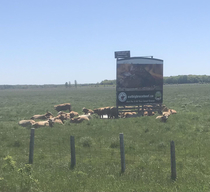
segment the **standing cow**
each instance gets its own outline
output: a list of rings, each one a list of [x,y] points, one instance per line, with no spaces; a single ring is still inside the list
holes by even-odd
[[[55,105],[54,107],[56,111],[59,111],[57,112],[64,110],[69,110],[70,113],[71,111],[71,104],[69,103],[65,103],[63,104]]]

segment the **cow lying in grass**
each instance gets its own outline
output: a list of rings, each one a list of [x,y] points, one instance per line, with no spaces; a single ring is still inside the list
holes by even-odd
[[[33,120],[21,120],[21,122],[20,120],[18,124],[23,127],[30,127],[36,122]]]
[[[53,125],[56,123],[64,125],[62,124],[64,124],[62,115],[58,115],[58,116],[51,118],[45,121],[41,121],[35,122],[32,126],[32,127],[37,128],[44,127],[48,126],[53,127]]]
[[[45,120],[53,117],[53,114],[49,112],[46,113],[42,115],[35,115],[31,117],[32,120],[36,119],[40,119]]]
[[[87,114],[77,116],[80,117],[87,117],[89,119],[93,118],[90,116],[93,114],[89,113]]]
[[[171,110],[171,114],[177,114],[177,111],[172,109]]]
[[[67,119],[69,119],[79,115],[78,112],[72,111],[69,113],[69,117],[71,117]]]
[[[154,111],[150,110],[146,111],[144,111],[143,115],[146,116],[152,116],[156,113]]]
[[[170,116],[172,114],[170,109],[169,111],[161,113],[163,114],[161,115]]]
[[[69,120],[74,117],[79,115],[78,114],[77,112],[73,112],[73,111],[69,113],[63,113],[57,116],[56,115],[56,119],[61,119],[64,123],[64,120]]]
[[[64,123],[63,119],[61,115],[58,116],[54,118],[50,118],[49,121],[49,126],[53,127],[51,126],[55,125],[53,124],[56,123],[64,125]]]
[[[177,112],[176,111],[172,109],[168,109],[167,111],[165,110],[162,114],[168,115],[169,116],[173,114],[177,114]]]
[[[162,107],[162,112],[170,112],[172,114],[177,114],[177,111],[176,110],[167,108],[164,104]]]
[[[159,119],[163,122],[166,122],[169,117],[168,115],[164,114],[160,116],[155,117],[157,118],[155,119]]]
[[[37,128],[48,126],[50,125],[49,122],[49,120],[45,120],[47,121],[41,121],[35,122],[32,126],[32,127]]]
[[[89,118],[86,116],[83,115],[75,118],[71,118],[70,121],[72,123],[80,123],[86,120],[87,121],[89,121]]]
[[[69,119],[79,115],[77,112],[73,111],[69,112],[71,113],[67,113],[65,112],[62,111],[58,112],[58,114],[59,115],[63,116],[63,120],[71,120]]]
[[[175,111],[175,110],[167,108],[168,107],[163,106],[162,112],[163,111],[161,116],[157,116],[156,119],[160,119],[162,122],[166,122],[170,115],[178,113]]]
[[[137,113],[135,112],[125,112],[121,113],[120,117],[123,118],[127,118],[136,116]]]

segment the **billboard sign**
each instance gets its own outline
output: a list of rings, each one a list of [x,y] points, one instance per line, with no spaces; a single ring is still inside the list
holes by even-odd
[[[115,53],[115,58],[130,58],[130,51],[118,51],[116,52]]]
[[[138,58],[121,59],[117,61],[117,105],[134,105],[151,104],[162,103],[163,99],[163,60],[155,59],[151,58],[137,57]]]

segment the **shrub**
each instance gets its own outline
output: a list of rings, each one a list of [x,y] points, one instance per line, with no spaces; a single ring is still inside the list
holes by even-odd
[[[8,156],[10,155],[6,156],[4,159],[5,163],[3,166],[4,169],[8,169],[13,170],[16,168],[16,164],[15,166],[16,162],[13,160],[12,156]]]
[[[83,147],[91,147],[93,143],[93,141],[91,137],[82,137],[80,140],[80,145],[81,143]]]

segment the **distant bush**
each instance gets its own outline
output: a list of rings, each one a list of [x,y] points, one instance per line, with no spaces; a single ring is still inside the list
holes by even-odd
[[[116,80],[104,80],[99,84],[104,85],[116,85]]]

